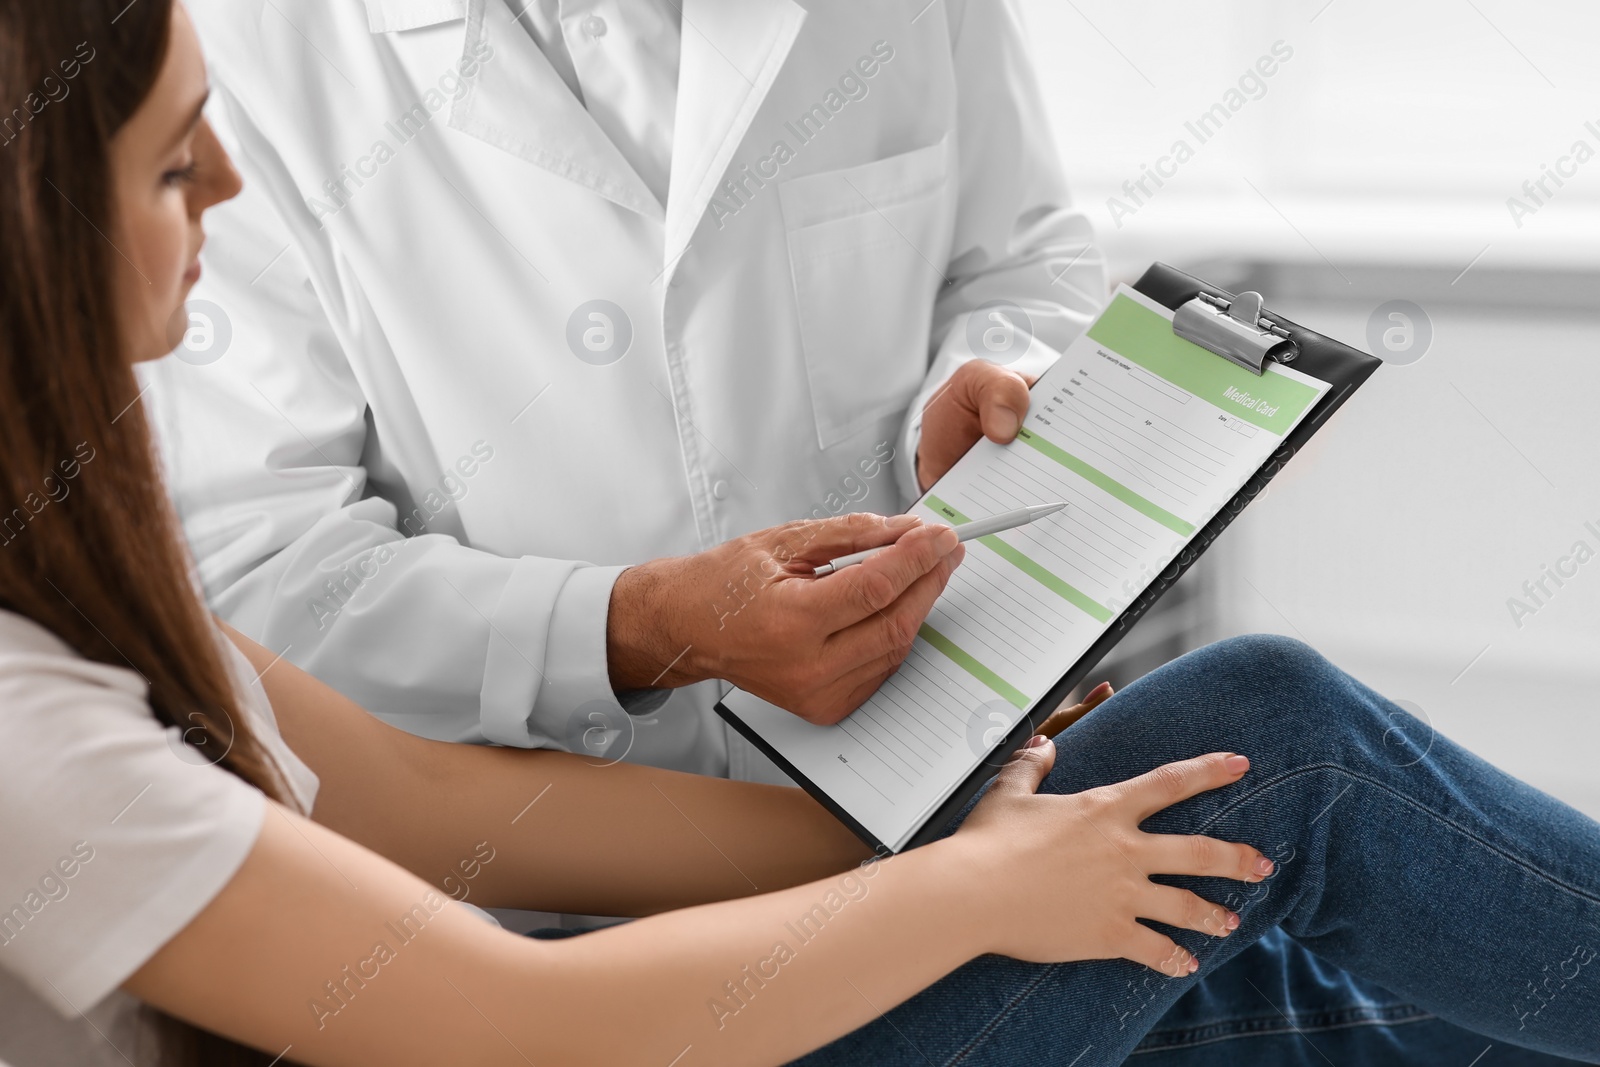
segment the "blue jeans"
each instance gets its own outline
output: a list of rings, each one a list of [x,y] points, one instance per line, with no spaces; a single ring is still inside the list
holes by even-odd
[[[1148,832],[1206,835],[1253,844],[1278,862],[1274,876],[1256,885],[1189,877],[1162,878],[1239,912],[1241,927],[1224,940],[1154,924],[1200,958],[1198,974],[1174,980],[1123,960],[1040,966],[991,955],[970,962],[874,1021],[795,1062],[805,1067],[1003,1065],[1202,1067],[1214,1064],[1430,1064],[1490,1067],[1600,1060],[1600,825],[1465,751],[1295,641],[1273,637],[1231,639],[1185,656],[1130,685],[1058,738],[1056,765],[1040,791],[1064,794],[1124,780],[1168,762],[1218,750],[1249,755],[1253,767],[1241,782],[1178,804],[1147,821]],[[1072,921],[1070,899],[1037,921]]]

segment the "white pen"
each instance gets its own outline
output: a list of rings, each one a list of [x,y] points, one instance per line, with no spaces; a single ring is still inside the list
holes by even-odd
[[[1027,507],[954,526],[960,543],[965,541],[1021,526],[1061,510],[1068,506],[1064,501]],[[816,568],[812,575],[818,577],[830,574],[844,568],[858,564],[889,546],[880,546],[832,560]]]

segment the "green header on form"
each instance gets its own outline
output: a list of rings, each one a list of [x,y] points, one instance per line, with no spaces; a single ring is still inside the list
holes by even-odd
[[[1175,334],[1170,320],[1119,293],[1088,332],[1090,338],[1122,358],[1211,403],[1221,411],[1283,437],[1303,411],[1315,402],[1319,392],[1310,386],[1281,374],[1269,373],[1259,376]]]

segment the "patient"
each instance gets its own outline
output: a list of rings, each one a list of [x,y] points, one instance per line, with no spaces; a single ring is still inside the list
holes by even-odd
[[[131,364],[172,350],[186,321],[181,304],[197,276],[202,212],[238,192],[238,177],[202,118],[206,71],[186,13],[159,0],[0,0],[0,98],[29,109],[0,158],[0,515],[0,979],[0,1055],[15,1062],[410,1064],[1114,1064],[1135,1053],[1149,1062],[1469,1062],[1493,1044],[1493,1065],[1600,1056],[1600,826],[1449,743],[1297,642],[1248,637],[1189,654],[1111,697],[1055,741],[1036,736],[936,843],[876,859],[803,792],[542,752],[429,743],[391,728],[205,614],[158,474]],[[632,923],[561,939],[516,937],[462,904],[637,916]],[[943,526],[903,534],[904,550],[961,560]],[[96,1027],[52,1023],[41,1001],[68,1019],[90,1011]]]

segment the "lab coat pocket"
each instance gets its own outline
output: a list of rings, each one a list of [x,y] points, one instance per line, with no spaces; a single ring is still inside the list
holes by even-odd
[[[949,135],[934,144],[857,166],[798,177],[780,186],[795,297],[819,446],[827,449],[906,407],[926,375],[932,307],[942,285],[953,225],[953,199],[949,194]]]

